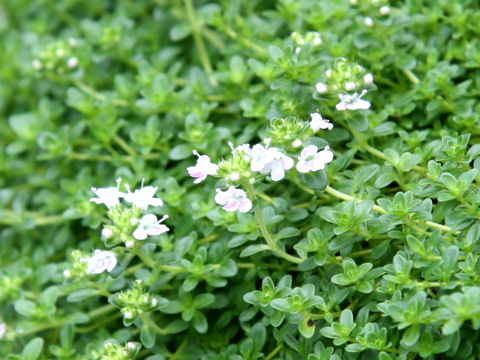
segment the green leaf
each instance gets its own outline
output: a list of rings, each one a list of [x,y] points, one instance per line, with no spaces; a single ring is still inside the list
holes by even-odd
[[[283,56],[284,58],[284,51],[278,47],[274,45],[269,45],[268,50],[271,58],[274,62],[278,62]]]
[[[414,345],[418,340],[420,336],[420,326],[416,325],[411,327],[404,333],[404,334],[402,338],[402,344],[409,347]]]
[[[22,360],[35,360],[39,357],[42,350],[43,349],[44,341],[42,338],[37,337],[37,338],[32,339],[24,348],[22,352]]]
[[[246,248],[240,253],[240,257],[247,257],[258,253],[267,250],[271,249],[270,248],[268,245],[264,244],[258,244],[254,245],[250,245]]]
[[[308,317],[304,317],[300,322],[298,326],[299,331],[302,336],[306,338],[311,338],[315,332],[315,325],[313,321]]]
[[[140,340],[144,347],[148,348],[149,349],[153,347],[155,343],[156,339],[156,335],[155,331],[151,325],[144,323],[141,328],[140,335]]]
[[[80,302],[88,298],[93,296],[98,295],[98,290],[92,289],[83,289],[70,293],[67,297],[67,301],[72,303],[76,302]]]
[[[196,311],[193,317],[193,321],[192,322],[194,327],[196,331],[202,334],[206,332],[208,329],[208,323],[206,318],[201,312],[197,311]]]

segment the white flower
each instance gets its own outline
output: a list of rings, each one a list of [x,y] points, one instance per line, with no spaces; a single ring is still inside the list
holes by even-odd
[[[117,263],[117,259],[115,253],[109,251],[95,250],[94,254],[95,255],[87,259],[80,259],[87,262],[87,274],[99,274],[105,271],[110,272],[114,269]]]
[[[298,54],[301,52],[301,47],[296,47],[295,49],[295,53]]]
[[[282,153],[276,148],[271,148],[267,150],[269,151],[271,160],[267,163],[263,167],[260,172],[265,175],[270,174],[272,181],[278,181],[282,180],[285,176],[285,170],[288,170],[292,168],[294,164],[294,160],[286,155]]]
[[[63,271],[63,275],[65,279],[67,279],[71,278],[71,271],[68,269],[67,269]]]
[[[363,78],[365,86],[366,85],[371,85],[373,83],[374,79],[373,75],[370,73],[366,73],[368,74],[365,74]]]
[[[6,325],[5,323],[0,323],[0,339],[2,339],[6,333],[7,330]]]
[[[321,35],[316,34],[313,40],[313,44],[314,46],[318,46],[322,44],[322,40],[320,36]]]
[[[134,241],[129,240],[129,242],[128,240],[125,244],[125,247],[130,249],[134,247],[135,244]]]
[[[271,139],[267,138],[263,141],[266,143],[266,146],[259,144],[254,145],[250,153],[251,158],[251,162],[250,166],[252,171],[259,172],[264,168],[265,164],[269,163],[272,159],[272,153],[269,148],[269,146]]]
[[[158,304],[158,302],[156,298],[152,298],[151,302],[151,306],[154,307],[156,307]]]
[[[330,78],[332,74],[332,71],[329,69],[325,71],[325,76],[328,78]]]
[[[213,176],[217,175],[218,165],[211,163],[211,158],[207,155],[200,155],[195,149],[192,153],[198,157],[196,165],[188,167],[187,170],[190,176],[196,178],[193,183],[197,184],[205,180],[208,175],[213,175]]]
[[[99,188],[99,189],[92,187],[91,190],[96,194],[98,198],[90,198],[89,202],[90,201],[94,202],[98,204],[105,204],[109,209],[113,206],[118,206],[120,203],[119,198],[124,197],[125,193],[119,191],[120,181],[121,183],[121,178],[117,178],[117,187]]]
[[[318,82],[315,86],[316,89],[318,93],[323,94],[327,93],[328,92],[328,88],[326,84],[321,82]]]
[[[114,235],[113,231],[111,229],[107,228],[103,228],[101,233],[103,238],[107,239],[111,239]]]
[[[374,24],[374,22],[372,18],[370,17],[365,17],[364,20],[364,24],[368,27],[372,27]]]
[[[230,212],[237,211],[244,213],[248,212],[252,207],[252,203],[243,190],[235,188],[234,186],[230,186],[225,192],[219,189],[216,189],[217,193],[215,197],[216,203],[224,207],[223,209]]]
[[[314,132],[316,132],[320,129],[326,129],[330,130],[333,128],[333,124],[326,119],[322,119],[324,118],[318,113],[311,113],[311,117],[310,126]]]
[[[153,236],[162,234],[168,231],[170,229],[166,225],[160,224],[169,217],[166,215],[159,220],[157,218],[154,214],[147,214],[142,217],[139,225],[133,234],[133,237],[138,240],[144,240],[149,236]]]
[[[70,57],[67,62],[67,66],[71,69],[72,69],[78,66],[79,62],[79,61],[77,57]]]
[[[345,83],[345,89],[348,91],[354,91],[356,88],[356,83],[352,81]]]
[[[133,342],[129,342],[126,344],[127,348],[131,351],[134,351],[136,348],[136,344]]]
[[[370,102],[360,98],[368,92],[364,89],[361,93],[355,93],[350,95],[346,95],[340,94],[338,95],[341,101],[336,105],[336,109],[340,111],[347,110],[369,109],[370,105]]]
[[[323,151],[317,152],[318,150],[317,146],[313,145],[309,145],[303,149],[297,163],[296,168],[300,173],[305,173],[317,171],[325,168],[325,165],[333,160],[333,154],[327,145]]]
[[[163,201],[159,198],[154,197],[158,187],[148,186],[144,187],[142,179],[142,184],[140,189],[137,189],[132,193],[129,186],[125,185],[128,191],[128,193],[124,195],[124,200],[130,203],[132,203],[137,207],[143,210],[147,209],[149,205],[154,206],[163,206]]]
[[[390,8],[387,6],[382,6],[379,11],[381,15],[388,15],[390,12]]]

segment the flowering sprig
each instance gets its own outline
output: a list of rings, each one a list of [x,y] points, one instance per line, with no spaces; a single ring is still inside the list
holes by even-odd
[[[109,297],[109,302],[118,307],[123,315],[125,325],[128,326],[132,324],[137,317],[146,312],[149,312],[159,308],[165,307],[169,302],[164,298],[150,294],[143,285],[142,281],[136,280],[130,289],[115,294]]]
[[[252,207],[252,202],[247,196],[246,192],[240,189],[235,188],[234,186],[230,186],[225,192],[219,189],[216,189],[217,193],[215,197],[216,203],[224,207],[223,209],[230,212],[237,211],[237,210],[243,213],[249,212]]]
[[[151,206],[163,206],[163,200],[154,196],[158,188],[153,186],[144,186],[143,179],[140,189],[137,189],[132,192],[129,185],[124,185],[129,193],[123,193],[119,191],[121,179],[117,179],[117,187],[101,188],[100,189],[92,188],[99,198],[89,199],[93,202],[106,204],[109,209],[108,215],[114,224],[106,225],[102,230],[102,237],[106,245],[110,247],[123,242],[127,248],[133,248],[135,245],[135,240],[144,240],[149,236],[153,236],[162,234],[168,231],[169,227],[160,223],[169,217],[165,215],[162,219],[157,221],[157,217],[153,214],[147,214],[141,215]],[[132,207],[120,206],[120,197],[126,202],[133,205]]]
[[[196,165],[188,167],[187,170],[190,176],[195,178],[194,183],[197,184],[205,180],[208,175],[216,176],[218,171],[218,165],[213,163],[208,155],[200,155],[195,149],[192,153],[198,157]]]
[[[103,251],[97,249],[92,257],[86,258],[82,258],[79,260],[86,262],[87,268],[87,274],[91,274],[93,275],[102,273],[106,271],[110,273],[115,267],[117,263],[117,258],[114,252],[108,251]]]

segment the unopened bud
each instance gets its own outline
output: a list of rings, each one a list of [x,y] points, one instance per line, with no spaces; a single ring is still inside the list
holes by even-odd
[[[151,300],[151,304],[153,307],[157,306],[158,302],[156,298],[154,298]]]
[[[133,248],[135,244],[134,241],[130,241],[132,240],[128,241],[125,243],[126,248],[131,249]]]
[[[318,93],[323,94],[327,93],[328,92],[328,88],[326,84],[321,82],[318,82],[315,86],[316,89]]]
[[[386,6],[382,6],[379,11],[381,15],[388,15],[390,12],[390,7]]]
[[[127,319],[132,319],[133,317],[133,313],[131,312],[125,312],[124,314],[124,318]]]
[[[371,85],[373,83],[374,79],[373,75],[370,73],[366,73],[368,74],[365,74],[363,79],[366,86],[367,85]]]
[[[350,4],[353,5],[357,5],[358,4],[358,0],[350,0]]]
[[[297,139],[292,142],[292,147],[294,148],[298,148],[302,145],[302,141],[299,139]]]
[[[332,71],[329,69],[325,71],[325,76],[328,78],[330,78],[332,74]]]
[[[111,239],[114,235],[113,231],[111,229],[107,228],[103,228],[101,233],[103,238],[107,239]]]
[[[134,342],[129,342],[127,343],[127,347],[130,351],[134,351],[136,348],[136,346]]]
[[[70,270],[67,269],[63,271],[63,276],[67,279],[71,278],[71,274]]]
[[[137,225],[139,220],[138,218],[131,218],[130,220],[130,224],[133,226]]]
[[[238,181],[240,178],[240,174],[238,172],[234,172],[230,174],[230,180],[233,181]]]
[[[364,20],[364,24],[368,27],[372,27],[374,24],[374,22],[372,18],[370,17],[365,17]]]
[[[296,47],[295,49],[295,53],[298,54],[301,52],[301,48],[300,47]]]
[[[313,45],[316,46],[320,46],[322,43],[322,41],[320,37],[315,37],[313,40]]]
[[[347,82],[345,85],[345,89],[348,91],[354,91],[356,89],[356,85],[355,82]]]
[[[63,57],[65,54],[65,52],[63,48],[58,48],[60,49],[57,49],[55,53],[57,57]]]
[[[70,58],[69,58],[67,62],[67,66],[72,69],[78,66],[79,62],[78,58],[76,57],[72,57]]]

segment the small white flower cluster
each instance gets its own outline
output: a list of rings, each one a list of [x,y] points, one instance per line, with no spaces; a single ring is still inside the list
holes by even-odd
[[[368,92],[364,89],[361,93],[345,94],[338,94],[339,99],[340,97],[340,102],[336,105],[336,109],[340,111],[347,110],[364,110],[370,108],[370,102],[366,100],[360,98]]]
[[[300,48],[308,43],[310,43],[315,47],[322,45],[323,42],[321,38],[320,33],[316,32],[307,32],[305,36],[300,35],[300,34],[295,31],[291,34],[291,38],[293,39],[297,46],[295,49],[295,53],[298,54],[300,53],[302,48]]]
[[[74,69],[78,67],[79,63],[79,60],[77,56],[68,56],[74,48],[78,46],[78,41],[74,38],[69,38],[67,42],[63,42],[64,46],[68,49],[66,49],[61,45],[55,49],[54,54],[57,62],[63,63],[64,60],[66,65],[69,69]],[[51,61],[46,60],[42,61],[41,59],[33,59],[32,64],[33,68],[38,71],[42,70],[45,66],[48,70],[52,70],[54,66]],[[47,57],[49,56],[43,53],[42,57]],[[43,63],[47,61],[47,66]],[[68,57],[65,61],[65,57]]]
[[[97,249],[92,257],[88,258],[81,258],[80,261],[86,262],[87,266],[87,273],[92,275],[96,274],[100,274],[106,271],[110,273],[115,267],[117,263],[117,259],[115,253],[108,251],[99,250]]]
[[[281,152],[279,148],[270,146],[271,139],[268,138],[264,140],[265,145],[261,144],[256,144],[252,147],[248,144],[244,144],[234,147],[232,143],[229,143],[233,155],[241,155],[245,161],[247,161],[251,172],[265,175],[269,175],[272,181],[279,181],[285,178],[286,171],[292,169],[295,163],[293,158]],[[244,190],[239,189],[232,185],[226,190],[216,189],[215,201],[225,210],[230,212],[237,211],[244,213],[250,211],[253,205],[251,201]],[[316,146],[311,145],[304,148],[301,153],[296,166],[297,171],[304,173],[324,169],[326,164],[333,160],[333,154],[328,147],[319,152]],[[199,155],[195,150],[194,154],[198,156],[197,164],[187,169],[190,176],[197,179],[193,183],[198,183],[204,180],[209,175],[217,175],[218,165],[211,163],[210,158],[206,155]],[[333,125],[317,113],[313,113],[310,125],[314,133],[320,129],[332,129]],[[234,172],[230,174],[230,180],[236,181],[240,179],[239,173]],[[254,181],[253,177],[248,181]]]
[[[143,181],[140,189],[136,189],[133,193],[128,185],[124,185],[129,193],[119,192],[121,178],[117,178],[117,187],[97,188],[92,187],[91,189],[97,196],[97,198],[91,198],[90,201],[100,204],[105,204],[109,209],[120,204],[120,198],[132,204],[143,211],[147,210],[148,206],[162,206],[163,202],[160,198],[154,197],[158,187],[148,186],[143,187]],[[135,239],[140,240],[144,240],[149,236],[159,235],[168,231],[168,227],[161,223],[168,218],[168,214],[158,220],[154,214],[145,214],[138,222],[137,218],[138,227],[132,234]],[[111,238],[114,234],[109,228],[102,230],[102,236],[106,238]]]

